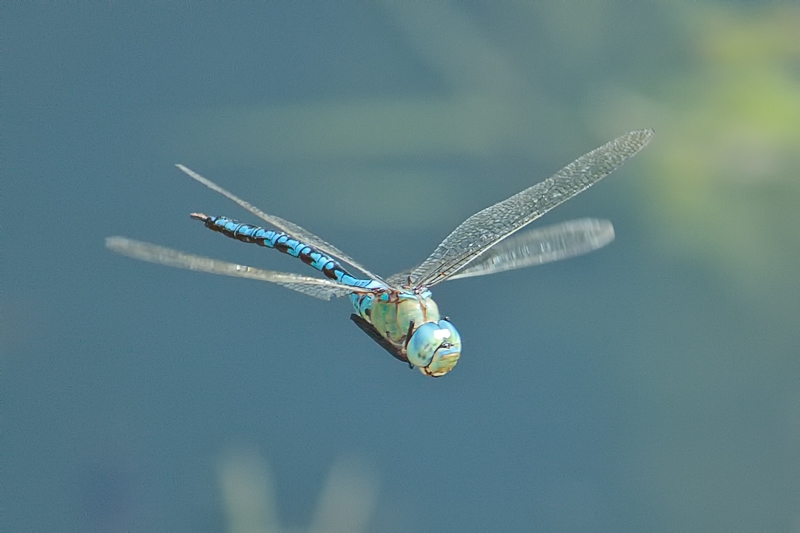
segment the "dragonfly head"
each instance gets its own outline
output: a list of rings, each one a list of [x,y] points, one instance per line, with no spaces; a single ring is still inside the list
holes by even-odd
[[[414,330],[407,344],[406,353],[409,362],[418,368],[425,375],[433,377],[440,377],[450,371],[456,364],[460,355],[461,347],[460,335],[452,324],[447,320],[442,319],[436,322],[426,322]]]

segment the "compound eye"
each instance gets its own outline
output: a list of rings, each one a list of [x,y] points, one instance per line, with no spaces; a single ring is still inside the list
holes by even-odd
[[[435,351],[441,344],[445,337],[450,335],[450,331],[441,329],[436,323],[429,322],[422,325],[414,331],[408,343],[406,355],[411,364],[418,367],[426,367],[431,361]]]
[[[460,335],[453,325],[447,320],[442,319],[438,323],[440,330],[440,335],[443,341],[442,346],[451,347],[458,345],[460,348],[461,342]]]

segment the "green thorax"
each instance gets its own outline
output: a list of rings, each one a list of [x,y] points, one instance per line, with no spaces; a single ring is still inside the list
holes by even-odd
[[[432,299],[429,290],[418,295],[411,292],[385,292],[371,302],[370,310],[368,319],[380,334],[393,343],[398,344],[404,341],[409,329],[409,325],[413,320],[415,329],[424,323],[438,321],[440,317],[437,305]]]

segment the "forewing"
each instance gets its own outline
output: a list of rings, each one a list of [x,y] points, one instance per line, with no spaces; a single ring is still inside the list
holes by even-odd
[[[181,164],[176,164],[176,167],[195,180],[232,201],[266,222],[288,234],[299,241],[307,244],[337,259],[354,267],[372,279],[384,282],[381,278],[368,270],[359,263],[335,247],[309,231],[293,223],[279,217],[265,213],[248,202],[243,200],[199,174]]]
[[[291,273],[270,271],[195,255],[164,247],[123,237],[108,237],[105,242],[107,248],[120,254],[144,261],[185,269],[222,275],[266,281],[279,284],[296,291],[328,301],[332,296],[342,296],[356,292],[369,292],[330,280]]]
[[[412,286],[431,286],[449,278],[496,244],[544,214],[592,185],[610,173],[643,148],[652,137],[654,131],[647,129],[625,134],[577,159],[549,178],[507,199],[474,214],[455,229],[411,275]]]
[[[393,287],[403,287],[407,286],[409,276],[411,275],[412,270],[405,270],[388,277],[387,282]]]

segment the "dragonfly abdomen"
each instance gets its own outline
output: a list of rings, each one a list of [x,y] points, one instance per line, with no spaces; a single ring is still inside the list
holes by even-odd
[[[298,259],[321,272],[328,278],[339,282],[359,286],[359,280],[347,272],[338,262],[314,248],[293,238],[285,233],[267,229],[253,225],[241,223],[233,219],[225,217],[208,216],[200,213],[191,213],[192,218],[202,221],[207,228],[242,242],[255,244],[274,249]]]

